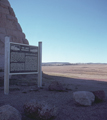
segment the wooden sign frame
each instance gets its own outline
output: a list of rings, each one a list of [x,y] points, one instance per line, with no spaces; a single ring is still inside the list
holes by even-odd
[[[42,63],[42,42],[40,42],[39,41],[38,46],[34,46],[23,44],[18,43],[10,42],[10,37],[6,36],[5,39],[5,57],[4,72],[4,94],[9,94],[9,76],[12,75],[27,74],[38,74],[38,87],[42,87],[42,67],[41,69]],[[20,70],[18,71],[10,71],[11,54],[10,50],[11,52],[11,44],[21,46],[23,46],[22,50],[23,48],[27,48],[28,49],[34,47],[32,48],[37,48],[37,64],[36,62],[37,66],[37,72],[36,70],[32,71],[33,70],[29,71],[30,70],[26,71],[23,71],[25,70],[21,71]],[[23,50],[25,53],[27,52]],[[21,50],[21,52],[19,54],[23,52]],[[15,53],[15,52],[16,51],[12,52]],[[33,54],[30,54],[31,52],[29,54],[31,55]],[[35,55],[34,58],[36,58]]]

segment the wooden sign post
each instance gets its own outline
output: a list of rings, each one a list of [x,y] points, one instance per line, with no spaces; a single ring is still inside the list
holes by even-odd
[[[5,58],[4,75],[4,94],[9,94],[9,75],[13,75],[26,74],[38,74],[38,87],[42,87],[42,68],[41,70],[42,62],[42,42],[39,42],[38,46],[34,46],[23,44],[18,43],[10,42],[10,37],[5,37]]]
[[[10,52],[9,51],[10,47],[9,42],[10,44],[10,38],[9,37],[5,37],[5,56],[4,69],[4,94],[9,94],[9,58],[10,60],[9,56]]]
[[[38,87],[42,87],[42,67],[41,69],[42,63],[42,42],[39,42],[39,43],[38,47],[39,45],[38,50]]]

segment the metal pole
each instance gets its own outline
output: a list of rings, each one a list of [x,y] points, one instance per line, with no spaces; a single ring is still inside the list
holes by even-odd
[[[4,61],[5,59],[4,70],[4,94],[7,94],[5,95],[9,94],[9,64],[10,50],[10,37],[6,36],[5,39],[5,56]]]
[[[38,87],[42,87],[42,42],[39,42],[38,49]]]

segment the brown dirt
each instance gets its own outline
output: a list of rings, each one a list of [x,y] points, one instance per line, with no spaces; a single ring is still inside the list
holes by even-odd
[[[101,65],[103,66],[97,65],[81,65],[75,66],[77,65],[74,65],[70,66],[44,66],[42,67],[43,71],[45,74],[43,74],[43,88],[38,90],[37,85],[37,81],[31,76],[27,77],[27,79],[22,79],[22,81],[20,76],[18,79],[21,79],[19,80],[11,79],[10,82],[10,91],[9,95],[4,95],[3,90],[3,86],[0,87],[0,106],[4,105],[5,104],[9,104],[19,110],[22,115],[22,120],[32,120],[34,119],[27,118],[24,114],[23,107],[24,103],[32,99],[35,99],[39,101],[45,101],[50,104],[54,106],[55,105],[58,109],[58,113],[59,113],[55,119],[56,120],[107,120],[107,97],[106,97],[104,101],[100,103],[95,103],[91,106],[89,107],[85,107],[76,105],[74,101],[72,96],[74,91],[82,90],[89,91],[100,90],[104,90],[106,95],[107,96],[107,74],[106,76],[107,70],[107,65]],[[68,92],[62,92],[48,91],[48,85],[53,81],[58,81],[62,83],[64,88],[68,88]],[[31,90],[33,89],[34,91]]]

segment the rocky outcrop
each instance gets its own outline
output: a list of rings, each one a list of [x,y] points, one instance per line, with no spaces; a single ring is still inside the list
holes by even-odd
[[[94,94],[92,92],[84,91],[78,91],[73,93],[73,98],[77,104],[85,106],[89,106],[92,105],[93,101],[94,103],[95,98]]]
[[[24,111],[27,116],[31,118],[43,120],[46,120],[54,118],[57,114],[57,110],[55,106],[52,106],[44,102],[39,102],[35,100],[32,100],[24,104],[23,109],[24,107]]]
[[[49,88],[48,86],[49,91],[64,91],[64,89],[61,83],[57,82],[58,81],[53,81],[49,86]]]
[[[0,0],[0,70],[1,68],[4,69],[4,50],[5,36],[9,36],[11,37],[11,41],[14,42],[28,44],[28,42],[25,37],[25,35],[22,31],[20,24],[19,24],[14,12],[10,5],[8,0]]]
[[[1,106],[0,109],[0,120],[21,120],[21,115],[18,110],[13,107],[9,105],[3,105],[5,106]]]

